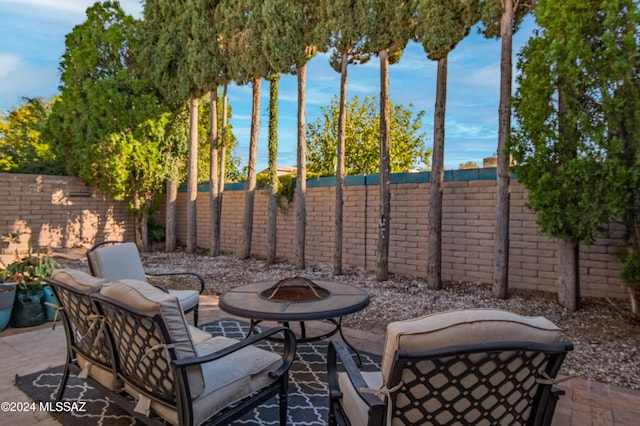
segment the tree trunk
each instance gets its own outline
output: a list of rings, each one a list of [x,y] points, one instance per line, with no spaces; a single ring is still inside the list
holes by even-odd
[[[346,130],[347,74],[348,56],[346,50],[342,54],[340,89],[340,99],[338,129],[337,163],[336,170],[335,228],[333,264],[333,275],[342,275],[342,259],[343,221],[344,184],[345,170],[345,146]]]
[[[432,169],[430,177],[430,195],[428,259],[427,278],[428,287],[432,289],[442,289],[441,269],[442,251],[441,243],[442,237],[442,207],[444,172],[444,146],[447,78],[447,57],[438,60],[436,91],[436,96],[434,112],[434,138],[432,158]]]
[[[300,269],[305,269],[306,206],[306,74],[307,68],[306,64],[297,67],[298,95],[298,117],[297,140],[297,165],[296,188],[295,196],[296,202],[296,235],[295,268]]]
[[[165,233],[165,251],[169,253],[175,251],[177,247],[176,218],[177,199],[178,189],[178,183],[170,179],[166,184],[166,209],[165,216],[166,214]]]
[[[219,155],[218,204],[217,221],[215,225],[217,230],[217,233],[220,237],[216,242],[215,252],[220,256],[221,232],[222,210],[223,202],[224,188],[226,177],[226,145],[228,122],[228,106],[227,85],[225,85],[223,90],[222,111],[222,132],[219,150]]]
[[[559,260],[559,280],[558,297],[559,303],[571,312],[577,311],[580,307],[580,287],[579,264],[579,245],[570,238],[566,238],[559,241],[558,262]]]
[[[132,201],[134,209],[134,240],[137,247],[140,252],[147,252],[147,247],[148,240],[149,239],[145,238],[146,234],[146,216],[143,212],[142,206],[139,193],[136,190],[132,195]]]
[[[267,226],[267,256],[266,261],[267,265],[271,265],[275,263],[277,259],[277,193],[278,187],[277,164],[278,136],[277,132],[278,124],[278,93],[279,75],[275,74],[270,79],[269,127],[269,178],[270,176]]]
[[[507,148],[507,140],[510,130],[510,106],[512,71],[512,25],[514,13],[513,1],[509,0],[503,2],[504,10],[501,21],[501,74],[498,146],[497,150],[496,195],[496,209],[494,257],[493,293],[496,298],[504,299],[508,298],[509,234],[510,194],[510,175],[509,171],[510,155]]]
[[[218,205],[219,201],[218,184],[218,133],[217,110],[217,86],[210,94],[210,138],[209,142],[210,150],[210,232],[211,239],[210,252],[211,256],[219,256],[220,241],[219,228],[217,225],[219,221],[218,215],[219,211]]]
[[[250,147],[248,166],[247,188],[246,186],[244,213],[242,239],[242,249],[240,257],[242,259],[250,258],[251,252],[253,220],[256,181],[256,159],[258,144],[260,105],[260,101],[261,79],[255,79],[252,84],[252,113],[251,124]]]
[[[195,253],[197,245],[197,212],[196,208],[197,190],[197,175],[198,133],[198,121],[199,99],[192,95],[190,99],[190,127],[189,138],[188,161],[187,205],[187,236],[186,249],[187,253]]]
[[[388,279],[389,228],[390,230],[390,160],[389,156],[390,148],[390,121],[389,98],[389,63],[388,50],[379,51],[380,65],[380,169],[379,195],[380,199],[379,224],[379,230],[377,250],[376,277],[379,282]]]

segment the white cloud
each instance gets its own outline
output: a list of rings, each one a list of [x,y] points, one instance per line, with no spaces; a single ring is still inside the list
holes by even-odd
[[[4,0],[3,4],[16,7],[33,12],[39,12],[44,14],[48,14],[52,12],[61,14],[61,16],[66,16],[70,19],[74,19],[79,15],[84,16],[86,9],[94,4],[96,0]],[[141,16],[142,6],[138,0],[122,0],[119,2],[121,7],[126,13],[131,14],[137,17]],[[67,16],[70,14],[74,16]]]
[[[0,80],[7,80],[12,73],[17,69],[19,65],[20,59],[18,55],[12,54],[0,53]]]

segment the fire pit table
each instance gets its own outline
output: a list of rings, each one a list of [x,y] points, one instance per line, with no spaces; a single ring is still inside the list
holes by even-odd
[[[249,284],[231,289],[222,294],[219,301],[219,307],[224,311],[231,314],[250,319],[251,323],[249,335],[255,331],[255,327],[262,321],[275,321],[289,327],[289,322],[300,322],[300,335],[297,342],[302,343],[324,339],[339,333],[341,337],[350,348],[360,357],[357,351],[345,338],[342,332],[342,317],[357,312],[365,308],[371,302],[367,291],[349,284],[327,281],[313,281],[299,277],[292,277],[276,282],[272,281]],[[333,324],[334,328],[328,332],[317,336],[306,336],[304,321],[325,320]]]

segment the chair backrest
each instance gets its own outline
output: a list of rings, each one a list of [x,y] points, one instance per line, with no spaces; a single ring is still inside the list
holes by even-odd
[[[146,282],[147,280],[141,259],[137,248],[135,244],[130,242],[109,242],[108,245],[99,245],[87,251],[87,258],[91,271],[94,276],[104,278],[109,281],[114,281],[124,279],[132,279]]]
[[[90,297],[91,294],[96,294],[106,282],[104,279],[94,277],[81,271],[70,269],[57,269],[52,273],[51,277],[46,280],[52,288],[62,310],[62,317],[69,351],[74,351],[70,358],[78,358],[78,362],[82,364],[90,363],[99,367],[90,369],[89,374],[105,386],[112,389],[121,386],[116,377],[115,371],[114,358],[110,347],[101,334],[101,320],[98,312]]]
[[[390,398],[392,424],[508,424],[512,425],[541,424],[549,415],[550,388],[571,345],[567,342],[557,343],[560,338],[560,329],[544,318],[525,317],[505,311],[476,309],[435,314],[413,320],[389,324],[383,359],[383,379],[387,389],[391,389]]]
[[[176,381],[170,359],[184,359],[196,356],[195,346],[182,310],[176,296],[164,292],[142,281],[130,280],[120,280],[104,285],[99,294],[92,297],[107,320],[108,328],[111,333],[121,376],[127,383],[152,399],[164,401],[172,406],[176,406]],[[187,368],[188,385],[192,398],[198,397],[205,387],[201,368],[197,366]]]
[[[451,346],[479,343],[525,341],[543,343],[553,343],[558,342],[561,336],[561,330],[547,319],[542,317],[526,317],[507,311],[488,309],[468,309],[455,311],[440,312],[404,321],[391,322],[387,327],[382,363],[383,381],[387,382],[396,352],[400,350],[413,351],[426,351]]]

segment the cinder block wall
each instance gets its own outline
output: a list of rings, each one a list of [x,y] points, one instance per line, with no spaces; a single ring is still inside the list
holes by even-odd
[[[108,239],[121,240],[133,240],[133,220],[125,203],[115,202],[101,192],[87,186],[79,178],[40,175],[0,173],[0,192],[2,200],[0,204],[0,234],[4,236],[11,234],[18,234],[18,242],[10,243],[4,242],[0,244],[3,260],[10,260],[16,251],[26,253],[29,239],[35,251],[43,250],[49,248],[67,248],[90,247],[96,242]]]
[[[495,169],[446,171],[443,198],[442,249],[442,273],[445,280],[485,283],[492,283],[495,210]],[[389,265],[390,272],[426,277],[428,257],[429,173],[392,175]],[[557,288],[557,241],[539,233],[535,214],[526,207],[527,190],[514,179],[511,186],[509,269],[509,283],[510,287],[556,292]],[[379,197],[378,176],[356,176],[347,178],[344,196],[343,249],[343,264],[361,266],[372,270],[376,267]],[[626,291],[619,281],[619,263],[613,253],[624,244],[622,228],[611,223],[607,238],[599,238],[591,247],[582,246],[580,263],[582,296],[626,297]],[[330,177],[308,181],[307,197],[306,258],[307,262],[332,262],[334,242],[335,180]],[[241,184],[229,185],[223,196],[222,238],[221,247],[223,252],[233,254],[240,253],[245,194]],[[294,260],[295,255],[296,209],[294,200],[287,208],[278,210],[278,257]],[[252,247],[252,256],[265,257],[267,252],[266,229],[268,195],[266,190],[257,190],[255,199]],[[210,238],[207,188],[203,187],[198,196],[198,247],[210,248]],[[184,242],[186,235],[186,193],[180,192],[178,206],[178,239]]]

